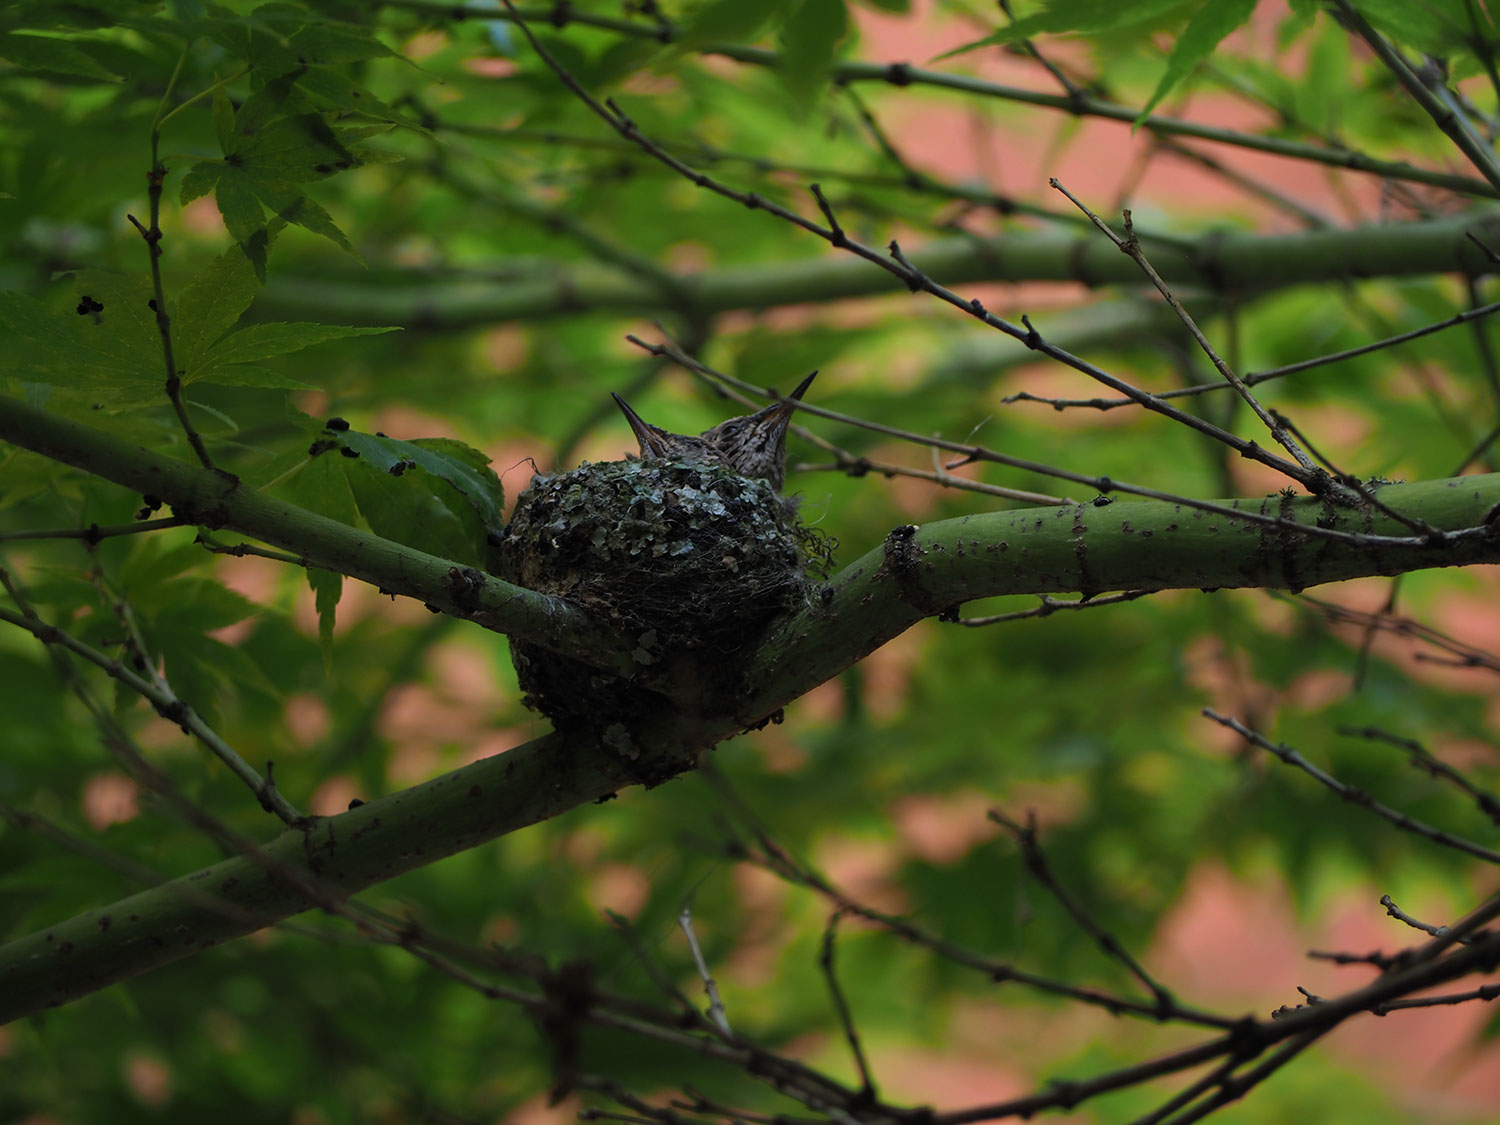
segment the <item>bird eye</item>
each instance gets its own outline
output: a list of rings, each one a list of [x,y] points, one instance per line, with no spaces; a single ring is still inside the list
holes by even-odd
[[[740,432],[742,428],[742,424],[738,422],[731,422],[726,424],[722,427],[720,432],[723,437],[731,437]]]

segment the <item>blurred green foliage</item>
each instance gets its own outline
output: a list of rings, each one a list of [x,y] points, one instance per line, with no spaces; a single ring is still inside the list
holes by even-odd
[[[770,263],[813,266],[831,250],[789,225],[700,191],[612,133],[533,56],[497,4],[85,2],[0,7],[0,389],[187,457],[165,394],[146,247],[125,214],[146,220],[152,151],[166,169],[160,261],[191,418],[224,466],[288,498],[466,563],[479,559],[499,501],[557,458],[618,457],[629,442],[607,392],[620,389],[661,427],[696,432],[739,409],[622,340],[676,334],[723,371],[784,390],[817,367],[816,404],[923,433],[976,438],[1019,457],[1201,498],[1266,491],[1225,449],[1144,412],[1068,413],[1001,401],[1016,390],[1089,397],[1084,380],[1006,361],[944,366],[985,331],[925,297],[907,295],[708,317],[673,297],[673,275]],[[589,962],[608,988],[660,1001],[640,949],[695,998],[700,988],[675,918],[687,905],[736,1027],[853,1080],[817,960],[829,903],[736,862],[726,844],[757,832],[948,941],[1070,981],[1129,991],[1129,979],[1028,875],[982,808],[1038,805],[1055,874],[1128,947],[1144,958],[1194,872],[1211,864],[1271,887],[1308,920],[1333,888],[1416,893],[1455,916],[1485,882],[1469,858],[1414,839],[1256,753],[1231,751],[1199,707],[1233,713],[1411,816],[1492,842],[1495,830],[1456,789],[1409,767],[1399,750],[1337,734],[1340,725],[1376,725],[1439,750],[1463,744],[1472,777],[1496,781],[1493,673],[1414,674],[1409,653],[1330,626],[1314,607],[1255,593],[1185,593],[973,630],[928,622],[787,711],[787,722],[713,751],[706,772],[568,814],[377,887],[367,901],[455,940]],[[546,1044],[530,1019],[331,919],[309,916],[0,1030],[0,1119],[40,1121],[481,1121],[537,1109],[554,1075]],[[39,614],[106,652],[120,652],[127,605],[153,662],[253,765],[274,759],[280,787],[299,807],[391,791],[541,730],[520,704],[503,638],[378,599],[294,566],[210,555],[182,528],[101,541],[20,539],[0,548]],[[1037,226],[923,190],[870,133],[829,67],[861,56],[871,14],[905,12],[896,1],[577,3],[529,12],[543,44],[594,95],[615,97],[643,131],[711,174],[813,217],[812,167],[852,237],[912,247],[965,221],[981,232]],[[1126,105],[1203,89],[1280,113],[1277,133],[1394,155],[1443,152],[1441,140],[1329,17],[1299,3],[1261,39],[1208,53],[1252,5],[1080,5],[1016,5],[1026,33],[1065,32],[1070,69],[1103,74]],[[0,827],[0,939],[18,936],[218,859],[218,847],[149,795],[112,823],[98,794],[120,769],[32,636],[0,628],[0,801],[70,833],[71,844],[22,819]],[[1488,328],[1453,330],[1266,386],[1267,402],[1328,427],[1322,450],[1350,472],[1412,478],[1449,476],[1497,421]],[[965,1050],[955,1022],[975,1005],[1002,1009],[1017,1032],[1007,1064],[1032,1084],[1122,1066],[1183,1041],[1143,1023],[1101,1022],[1064,1035],[1067,1008],[844,921],[839,974],[864,1037],[884,1050]],[[1446,318],[1469,298],[1451,279],[1424,277],[1201,297],[1194,309],[1237,370],[1268,369]],[[1004,501],[901,479],[802,471],[788,485],[852,559],[901,523],[982,511]],[[0,532],[128,524],[142,498],[10,448],[0,450]],[[236,830],[261,839],[273,828],[250,793],[141,701],[90,669],[84,677],[190,801]],[[1234,1121],[1424,1119],[1347,1060],[1314,1055],[1230,1112]],[[547,317],[436,332],[429,305],[498,279],[552,294],[564,269],[616,269],[639,281],[647,313],[634,319],[591,311],[561,286]],[[694,1085],[771,1111],[788,1107],[740,1073],[634,1036],[585,1028],[585,1064],[644,1092]],[[1090,346],[1089,359],[1153,389],[1203,382],[1212,370],[1173,333],[1123,330]],[[1160,197],[1138,203],[1169,233],[1288,224],[1252,197],[1183,212]],[[346,328],[319,303],[326,284],[353,282],[394,296],[399,333]],[[1493,579],[1439,572],[1406,579],[1399,607],[1417,617],[1495,594]],[[914,129],[963,103],[922,83],[879,88],[865,100]],[[805,417],[850,454],[930,468],[927,451]],[[956,0],[912,18],[942,24],[949,43],[1014,41]],[[1056,112],[975,96],[964,111],[1006,130],[1054,128]],[[1100,1121],[1132,1120],[1167,1096],[1139,1090],[1078,1112]],[[970,471],[988,484],[1063,493],[1051,478],[988,465]],[[1298,1001],[1296,973],[1253,983],[1260,1012]],[[254,304],[263,284],[301,309],[301,325],[267,321]],[[1254,419],[1222,395],[1191,407],[1247,434]],[[926,810],[946,842],[923,846],[904,816]],[[1398,4],[1369,5],[1369,18],[1394,33],[1410,22]],[[90,321],[83,295],[139,318]],[[1458,205],[1396,186],[1413,212]],[[826,468],[828,457],[794,438],[791,462]],[[605,908],[629,917],[637,946],[609,925]],[[1386,590],[1371,581],[1350,596],[1369,608]],[[903,1096],[950,1105],[948,1091],[915,1088]],[[307,457],[321,439],[362,453]],[[1191,25],[1199,29],[1183,51],[1158,48]],[[779,68],[732,59],[779,50]],[[994,45],[943,64],[961,73]],[[1017,597],[965,613],[1030,608]]]

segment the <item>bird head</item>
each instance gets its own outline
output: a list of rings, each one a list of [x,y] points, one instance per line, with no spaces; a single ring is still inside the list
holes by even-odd
[[[785,438],[792,414],[817,373],[815,370],[786,398],[751,414],[728,419],[696,436],[675,434],[649,424],[617,393],[612,396],[629,423],[638,443],[641,456],[723,465],[741,476],[766,480],[779,490],[785,478]]]

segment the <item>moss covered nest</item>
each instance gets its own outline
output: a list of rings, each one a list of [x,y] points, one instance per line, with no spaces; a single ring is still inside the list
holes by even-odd
[[[509,582],[567,599],[615,624],[630,644],[641,675],[626,678],[515,639],[510,649],[527,704],[551,718],[559,728],[634,726],[633,718],[693,699],[707,708],[741,690],[736,669],[775,616],[806,599],[809,586],[828,573],[834,542],[798,521],[795,502],[782,497],[765,481],[742,477],[722,467],[649,458],[591,464],[560,474],[535,476],[521,494],[499,545],[496,573]]]

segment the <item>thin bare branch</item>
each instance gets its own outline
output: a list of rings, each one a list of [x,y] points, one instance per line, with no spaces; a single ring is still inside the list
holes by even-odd
[[[1469,944],[1474,939],[1470,936],[1458,935],[1447,925],[1426,923],[1406,913],[1400,909],[1388,893],[1381,897],[1380,902],[1389,916],[1412,928],[1427,934],[1431,937],[1445,939],[1450,938],[1463,944]]]
[[[978,445],[958,442],[919,433],[837,412],[813,403],[799,402],[798,411],[902,440],[959,454],[959,458],[946,467],[951,469],[973,461],[986,461],[1084,485],[1105,496],[1114,491],[1168,502],[1238,520],[1334,540],[1365,545],[1414,546],[1431,545],[1425,536],[1385,536],[1351,532],[1299,523],[1188,496],[1166,492],[1104,476],[1091,476],[1012,456]],[[654,354],[659,349],[687,368],[709,374],[729,386],[747,389],[774,400],[780,397],[775,392],[754,386],[701,365],[670,345],[649,345],[632,336],[627,338]],[[1477,527],[1446,532],[1444,538],[1451,541],[1489,536],[1489,528]]]
[[[1209,708],[1204,708],[1201,713],[1209,719],[1238,733],[1250,743],[1267,751],[1280,760],[1303,771],[1347,801],[1365,808],[1399,828],[1436,843],[1465,853],[1493,864],[1500,864],[1500,853],[1419,821],[1377,801],[1368,794],[1339,780],[1310,762],[1295,750],[1283,744],[1273,742],[1231,717],[1221,715]]]
[[[627,918],[615,911],[606,909],[604,913],[616,930],[629,945],[637,961],[656,987],[671,1001],[685,1011],[696,1012],[696,1008],[687,997],[663,971],[642,941],[633,924]]]
[[[1121,964],[1153,996],[1161,1018],[1168,1019],[1178,1005],[1171,992],[1154,980],[1114,936],[1102,927],[1083,906],[1054,876],[1047,858],[1038,841],[1034,813],[1030,814],[1025,825],[1016,822],[996,808],[988,811],[989,819],[1007,830],[1020,846],[1025,867],[1043,886],[1106,955]]]
[[[1437,758],[1418,741],[1401,737],[1374,726],[1358,727],[1340,726],[1338,730],[1340,734],[1386,743],[1405,750],[1410,757],[1412,765],[1435,778],[1448,781],[1473,799],[1479,810],[1495,824],[1500,827],[1500,797],[1474,783],[1464,773]]]
[[[1250,1090],[1284,1066],[1322,1037],[1323,1031],[1308,1031],[1287,1042],[1257,1066],[1241,1074],[1221,1082],[1213,1096],[1173,1117],[1164,1119],[1164,1125],[1190,1125],[1225,1105],[1242,1097]]]
[[[1383,972],[1388,970],[1398,963],[1398,958],[1377,951],[1361,954],[1336,951],[1310,950],[1306,954],[1310,959],[1326,961],[1339,965],[1350,965],[1357,964],[1368,965]]]
[[[1500,311],[1500,302],[1494,302],[1455,314],[1447,319],[1363,345],[1259,372],[1248,373],[1240,380],[1248,387],[1389,348],[1441,331],[1490,316]],[[1106,398],[1072,399],[1038,396],[1023,391],[1006,397],[1001,401],[1006,404],[1024,401],[1045,404],[1059,410],[1070,408],[1086,408],[1106,410],[1140,404],[1133,398]],[[1231,389],[1228,383],[1218,381],[1154,392],[1159,399],[1170,399],[1196,396]],[[1467,466],[1467,462],[1449,475],[1459,475]],[[1484,444],[1492,443],[1499,435],[1491,435]]]
[[[1176,314],[1226,382],[1231,385],[1266,427],[1274,439],[1288,451],[1306,474],[1317,474],[1314,464],[1297,443],[1259,402],[1246,385],[1221,357],[1145,256],[1133,228],[1131,214],[1128,209],[1122,214],[1126,233],[1124,239],[1115,234],[1106,223],[1062,185],[1055,177],[1049,183],[1076,205],[1103,234],[1138,265]],[[1303,476],[1287,473],[1315,493],[1322,492],[1322,487]]]
[[[7,571],[0,567],[0,581],[23,611],[18,614],[0,607],[0,620],[26,630],[50,648],[64,650],[96,666],[150,703],[156,712],[199,741],[251,790],[264,808],[290,825],[299,821],[302,815],[280,794],[268,776],[258,773],[203,720],[194,709],[177,697],[163,681],[139,674],[117,659],[108,656],[60,629],[44,622],[31,608]]]
[[[1076,502],[1070,498],[1005,487],[957,476],[941,468],[927,470],[885,462],[854,454],[806,427],[794,424],[790,428],[791,433],[834,456],[834,464],[825,466],[798,464],[795,471],[835,471],[858,477],[874,472],[889,477],[899,475],[928,481],[950,488],[981,493],[1038,505],[1059,506]],[[624,339],[654,356],[666,358],[699,376],[720,395],[727,395],[731,400],[755,408],[760,404],[749,395],[774,400],[780,398],[773,389],[757,387],[706,365],[676,343],[652,344],[628,333]],[[832,420],[848,420],[851,424],[911,441],[905,432],[894,431],[877,423],[837,414],[820,408],[814,413]],[[937,439],[918,438],[919,443],[938,449],[949,447]],[[799,412],[807,412],[809,404],[799,403]]]
[[[1500,998],[1500,983],[1477,987],[1470,991],[1415,998],[1395,1000],[1371,1008],[1374,1015],[1383,1015],[1392,1011],[1456,1005],[1475,1002],[1487,1002]]]
[[[1388,632],[1398,636],[1410,637],[1452,655],[1455,666],[1481,668],[1500,673],[1500,656],[1458,640],[1420,622],[1385,611],[1371,613],[1347,607],[1304,593],[1295,598],[1295,604],[1312,606],[1332,624],[1348,623],[1360,626],[1368,630]],[[1416,657],[1421,658],[1425,654],[1417,653]],[[1278,598],[1286,595],[1272,594]]]
[[[982,627],[1024,619],[1046,617],[1056,612],[1086,610],[1133,601],[1148,595],[1154,591],[1136,590],[1074,600],[1059,599],[1049,595],[1037,595],[1041,604],[1031,609],[980,617],[959,618],[956,623],[968,627]]]
[[[879,1096],[846,998],[838,981],[835,964],[836,933],[838,924],[845,912],[841,910],[835,910],[831,915],[823,937],[819,960],[819,964],[834,1004],[843,1033],[860,1076],[864,1096],[873,1101]]]
[[[145,520],[128,524],[103,526],[93,523],[86,527],[23,530],[11,532],[0,531],[0,542],[64,539],[80,539],[91,545],[105,539],[179,527],[188,525],[186,520],[174,516]]]
[[[997,961],[925,931],[910,920],[883,912],[857,901],[835,888],[825,878],[793,859],[763,832],[756,833],[758,851],[740,844],[729,845],[729,856],[761,867],[794,884],[804,886],[828,900],[836,909],[874,924],[913,945],[928,950],[950,962],[979,971],[996,983],[1016,982],[1039,991],[1068,998],[1105,1009],[1113,1014],[1128,1014],[1155,1020],[1163,1019],[1159,1005],[1142,1003],[1095,989],[1085,988],[1027,972],[1006,962]],[[1173,1001],[1169,1020],[1224,1030],[1235,1025],[1235,1020],[1187,1007]]]
[[[215,469],[214,464],[200,435],[189,418],[182,394],[182,375],[176,364],[168,306],[160,265],[163,234],[160,224],[160,205],[168,169],[160,159],[159,150],[162,126],[168,115],[167,105],[187,57],[184,48],[167,83],[150,131],[150,167],[147,174],[149,225],[144,225],[131,214],[126,216],[141,236],[147,248],[154,295],[150,303],[161,340],[165,379],[164,389],[193,453],[204,468]]]
[[[1500,190],[1482,179],[1375,158],[1363,152],[1340,146],[1310,144],[1274,135],[1252,133],[1156,114],[1139,121],[1139,108],[1093,96],[1059,95],[991,82],[968,75],[915,67],[905,63],[883,64],[849,60],[830,67],[827,78],[836,86],[859,82],[878,82],[902,88],[916,85],[1058,110],[1079,117],[1097,117],[1140,128],[1156,135],[1185,136],[1390,179],[1427,184],[1465,195],[1500,197]],[[626,36],[673,43],[677,30],[674,24],[660,23],[648,26],[585,12],[571,4],[499,10],[488,6],[440,5],[421,0],[390,0],[391,5],[448,16],[457,14],[477,20],[501,18],[521,23],[529,21],[560,27],[575,23],[604,28]],[[695,48],[702,53],[724,57],[746,64],[778,70],[783,66],[782,56],[774,50],[732,43],[709,43]]]
[[[1273,409],[1268,412],[1276,423],[1297,439],[1318,462],[1340,483],[1360,497],[1361,501],[1417,534],[1425,537],[1435,545],[1442,541],[1443,533],[1420,518],[1399,513],[1381,501],[1375,491],[1367,487],[1360,478],[1339,468],[1332,460],[1319,452],[1307,436],[1281,411]]]
[[[727,1018],[727,1013],[715,981],[710,971],[692,926],[691,910],[685,908],[678,914],[678,923],[686,939],[704,986],[709,1002],[707,1013],[708,1017],[726,1038],[733,1038],[733,1032]]]
[[[646,136],[612,99],[601,104],[537,39],[526,22],[517,15],[512,0],[504,0],[507,9],[542,61],[593,112],[624,137],[695,185],[754,210],[762,210],[892,273],[912,290],[931,294],[1035,350],[1140,401],[1142,405],[1225,444],[1243,456],[1280,471],[1316,494],[1327,486],[1326,473],[1280,458],[1252,441],[1244,440],[1194,415],[1183,412],[1045,340],[1024,316],[1021,327],[989,313],[978,300],[966,300],[935,281],[905,258],[896,242],[892,242],[886,255],[849,237],[841,229],[838,234],[756,193],[742,193],[685,164],[654,140]]]

